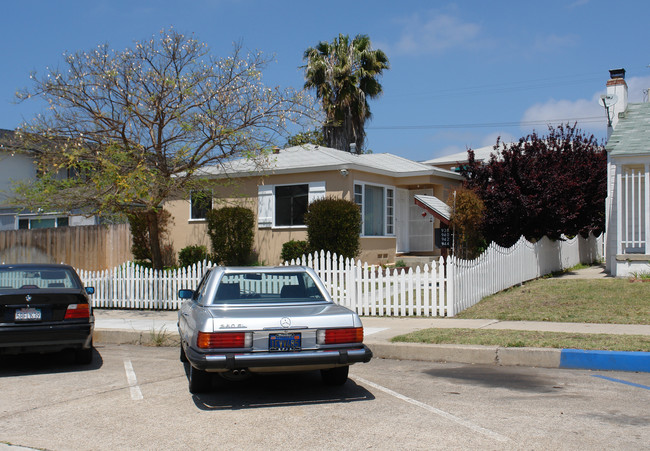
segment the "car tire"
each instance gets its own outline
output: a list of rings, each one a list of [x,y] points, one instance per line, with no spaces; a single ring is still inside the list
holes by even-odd
[[[180,361],[184,363],[188,362],[188,360],[182,344],[181,342],[180,347]]]
[[[92,344],[89,348],[85,349],[75,349],[75,363],[82,364],[88,364],[92,363],[93,353],[93,349]]]
[[[211,374],[205,371],[199,370],[190,365],[189,372],[189,391],[194,394],[208,392],[211,386]]]
[[[332,385],[332,386],[345,384],[348,378],[349,368],[348,364],[345,366],[337,367],[330,369],[325,370],[321,370],[321,375],[323,382],[327,385]]]

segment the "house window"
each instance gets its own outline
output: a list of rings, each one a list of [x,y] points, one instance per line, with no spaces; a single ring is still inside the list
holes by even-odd
[[[307,183],[288,185],[262,185],[258,186],[258,228],[287,227],[305,227],[304,216],[307,210],[309,204],[318,199],[324,198],[326,193],[325,181],[316,181]]]
[[[52,228],[63,227],[67,227],[69,223],[68,217],[29,217],[25,218],[19,218],[18,225],[18,229],[24,229],[22,230],[31,229]]]
[[[354,184],[354,196],[355,202],[361,207],[363,224],[362,228],[364,236],[386,236],[395,234],[394,221],[394,188],[367,184]]]
[[[212,195],[211,191],[207,190],[201,190],[197,191],[192,191],[190,194],[190,202],[191,206],[190,219],[193,220],[202,220],[206,218],[208,212],[212,207]]]
[[[299,185],[275,186],[275,226],[292,226],[305,225],[304,218],[307,209],[309,198],[309,184],[303,184]]]
[[[389,236],[394,234],[394,190],[387,187],[386,192],[386,232]]]

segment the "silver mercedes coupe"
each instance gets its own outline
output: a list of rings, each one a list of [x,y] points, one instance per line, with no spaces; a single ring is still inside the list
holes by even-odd
[[[229,380],[244,379],[252,373],[319,370],[325,384],[340,385],[346,382],[350,364],[370,361],[373,353],[363,343],[363,326],[357,314],[347,308],[333,302],[322,281],[311,268],[296,266],[270,267],[229,267],[215,266],[206,272],[195,290],[179,290],[179,297],[184,300],[179,311],[180,359],[189,364],[189,389],[191,393],[210,391],[214,372]]]

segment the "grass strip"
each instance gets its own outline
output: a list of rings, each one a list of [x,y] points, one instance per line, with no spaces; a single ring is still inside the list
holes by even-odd
[[[505,321],[537,321],[624,324],[650,324],[650,283],[632,282],[625,279],[567,279],[544,278],[528,282],[520,287],[515,287],[485,298],[478,304],[458,314],[456,318],[487,318]]]
[[[637,335],[589,334],[509,330],[495,330],[456,328],[444,329],[432,328],[394,337],[391,341],[396,342],[443,344],[487,345],[505,347],[533,347],[546,348],[627,351],[639,351],[650,352],[650,337]]]

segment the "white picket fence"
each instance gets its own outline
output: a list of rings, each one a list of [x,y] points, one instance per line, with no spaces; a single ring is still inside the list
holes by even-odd
[[[479,258],[469,261],[451,257],[447,263],[449,281],[453,281],[451,288],[454,294],[453,303],[449,308],[449,317],[476,304],[483,298],[508,288],[553,272],[561,271],[581,263],[588,264],[602,260],[603,253],[603,234],[596,238],[592,235],[585,239],[579,236],[569,239],[553,241],[545,237],[535,243],[531,243],[523,237],[511,248],[504,248],[492,243]]]
[[[77,270],[85,286],[91,286],[95,288],[95,292],[92,296],[93,306],[101,308],[146,309],[175,310],[180,308],[181,301],[178,297],[178,291],[183,288],[195,289],[206,269],[214,265],[210,262],[203,262],[184,268],[172,270],[155,270],[127,262],[111,270],[99,271],[93,271]]]
[[[364,316],[453,316],[478,302],[484,297],[507,288],[552,272],[568,268],[580,263],[590,263],[602,259],[602,236],[597,238],[590,236],[587,240],[579,237],[568,240],[552,241],[545,238],[533,244],[522,238],[510,249],[492,245],[476,260],[468,261],[450,257],[445,265],[441,257],[422,268],[411,269],[386,269],[321,251],[287,263],[312,267],[322,279],[334,300]],[[96,287],[92,305],[102,308],[178,309],[181,303],[176,294],[180,288],[195,288],[206,268],[211,267],[212,263],[204,262],[187,268],[167,271],[156,271],[126,263],[112,270],[99,272],[78,270],[85,285]]]
[[[284,264],[308,266],[314,269],[325,284],[334,301],[356,311],[359,315],[374,316],[449,316],[450,294],[446,283],[444,265],[442,257],[421,269],[403,268],[386,269],[339,256],[321,251]]]

